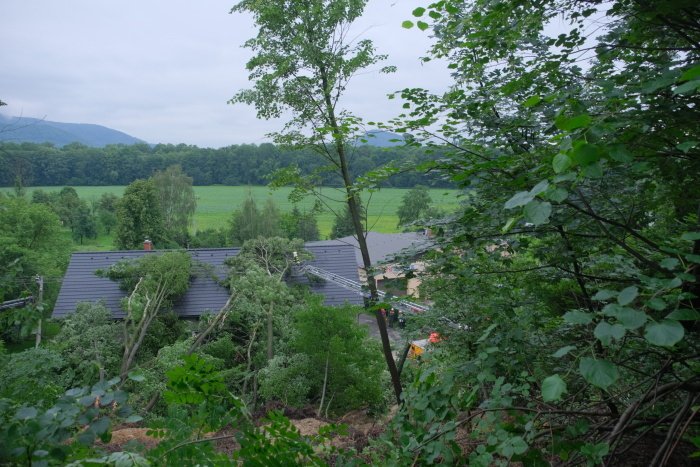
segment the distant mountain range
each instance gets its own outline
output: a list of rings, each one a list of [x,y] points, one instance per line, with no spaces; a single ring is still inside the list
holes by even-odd
[[[144,141],[117,130],[94,124],[54,122],[35,118],[23,117],[8,117],[0,114],[0,141],[40,143],[51,143],[59,147],[76,142],[92,147],[103,147],[110,144],[127,144],[144,143]],[[391,147],[403,145],[405,140],[402,135],[380,130],[373,130],[366,133],[365,137],[358,139],[357,144],[379,147]]]
[[[43,143],[48,142],[58,146],[62,146],[76,142],[92,147],[103,147],[110,144],[132,144],[145,142],[139,139],[122,132],[99,125],[91,124],[54,122],[35,118],[21,117],[9,117],[0,115],[0,141]]]
[[[395,133],[379,130],[371,130],[366,133],[365,136],[358,141],[358,145],[366,145],[378,147],[389,147],[400,146],[404,144],[404,136]],[[367,140],[363,143],[362,139]]]

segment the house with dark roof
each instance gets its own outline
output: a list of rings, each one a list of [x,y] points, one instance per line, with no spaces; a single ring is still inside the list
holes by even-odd
[[[97,270],[104,270],[122,260],[136,259],[148,254],[159,254],[164,251],[142,250],[95,252],[79,252],[73,253],[53,311],[53,318],[62,318],[74,312],[78,303],[102,301],[115,318],[123,318],[125,314],[120,305],[121,300],[128,294],[121,290],[117,282],[96,275]],[[228,299],[229,291],[219,283],[227,276],[227,269],[224,264],[226,259],[237,255],[241,251],[237,248],[219,248],[215,249],[194,249],[186,250],[197,264],[207,265],[208,272],[194,275],[188,290],[174,305],[174,311],[183,318],[196,318],[207,312],[218,312]],[[310,242],[305,245],[305,249],[313,254],[314,258],[309,264],[344,277],[353,281],[359,280],[354,248],[346,243],[329,241],[331,242]],[[332,283],[316,280],[309,281],[305,274],[291,274],[289,282],[309,285],[313,292],[323,295],[327,305],[335,306],[347,303],[360,305],[364,302],[361,296]]]

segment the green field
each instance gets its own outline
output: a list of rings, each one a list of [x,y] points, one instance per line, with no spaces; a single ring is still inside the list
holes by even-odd
[[[267,199],[271,198],[283,212],[292,211],[293,204],[287,199],[292,188],[273,190],[267,187],[254,186],[196,186],[197,207],[193,225],[193,231],[226,226],[233,211],[239,208],[245,198],[251,193],[261,208]],[[368,221],[370,230],[387,233],[398,232],[396,212],[407,189],[387,188],[370,194],[365,192],[363,199],[366,205],[369,200]],[[434,206],[443,211],[453,211],[459,203],[458,190],[438,189],[431,189],[430,193]],[[80,198],[89,202],[98,199],[102,193],[109,192],[122,196],[125,186],[83,186],[75,188]],[[334,214],[327,208],[317,216],[322,238],[327,237],[333,224]],[[333,209],[338,209],[342,200],[342,192],[333,188],[323,188],[321,192],[324,198]],[[103,237],[83,246],[104,248],[109,246],[110,239]],[[309,197],[298,204],[300,210],[311,210],[315,198]],[[27,189],[29,198],[33,189],[41,189],[45,191],[59,191],[61,187],[37,187]],[[12,188],[5,188],[0,190],[10,192]]]

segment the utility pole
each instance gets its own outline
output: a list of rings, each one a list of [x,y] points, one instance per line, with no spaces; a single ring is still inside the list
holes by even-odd
[[[38,348],[41,342],[42,326],[43,303],[44,280],[43,276],[37,275],[35,278],[37,284],[39,288],[38,293],[37,303],[36,307],[40,314],[36,334],[35,348]]]

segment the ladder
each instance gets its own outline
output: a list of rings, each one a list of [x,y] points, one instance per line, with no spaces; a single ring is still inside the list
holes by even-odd
[[[7,309],[23,307],[30,303],[34,303],[34,299],[33,295],[28,297],[22,298],[7,301],[3,302],[0,302],[0,311],[3,311]]]
[[[370,297],[369,292],[363,288],[362,284],[339,275],[325,270],[309,264],[305,264],[299,267],[298,271],[302,273],[306,273],[332,283],[346,289],[354,292],[366,298]],[[411,313],[424,312],[431,309],[427,306],[406,300],[390,297],[389,300],[394,307],[402,311]],[[384,291],[378,291],[378,296],[382,299],[386,299],[387,295]]]

